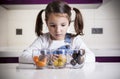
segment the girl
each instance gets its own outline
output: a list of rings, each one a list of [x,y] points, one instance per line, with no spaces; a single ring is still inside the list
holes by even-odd
[[[83,21],[82,16],[80,12],[77,8],[72,8],[66,3],[62,1],[54,1],[50,3],[49,3],[46,8],[47,9],[43,10],[41,10],[37,17],[36,24],[36,26],[35,31],[38,37],[26,50],[24,50],[22,54],[19,58],[19,62],[22,63],[33,63],[32,52],[32,50],[37,49],[57,49],[61,47],[66,48],[63,46],[67,45],[70,45],[71,49],[84,49],[86,54],[85,62],[95,62],[95,57],[93,53],[94,52],[91,52],[89,48],[86,47],[86,46],[80,37],[80,35],[83,35]],[[67,31],[71,22],[71,12],[72,10],[75,11],[76,14],[74,23],[74,27],[76,34],[68,34]],[[48,33],[44,33],[42,32],[43,28],[42,14],[45,10],[45,19],[49,32]]]

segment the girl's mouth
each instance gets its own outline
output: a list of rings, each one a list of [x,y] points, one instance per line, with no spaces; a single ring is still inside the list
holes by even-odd
[[[59,37],[63,35],[61,34],[55,34],[55,36]]]

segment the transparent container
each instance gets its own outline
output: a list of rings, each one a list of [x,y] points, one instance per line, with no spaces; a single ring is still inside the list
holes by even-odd
[[[84,66],[85,58],[85,50],[81,49],[72,49],[68,51],[67,60],[68,60],[68,64],[70,68],[82,68]]]
[[[67,60],[66,55],[66,51],[63,49],[58,49],[56,50],[52,50],[51,49],[50,54],[48,58],[48,68],[57,68],[55,69],[60,68],[64,68],[66,65]]]
[[[47,66],[48,56],[48,50],[43,50],[35,49],[32,51],[32,55],[34,63],[35,64],[37,69],[42,69],[46,67]]]

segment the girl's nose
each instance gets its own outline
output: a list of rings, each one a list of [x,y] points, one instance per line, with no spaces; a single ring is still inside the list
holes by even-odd
[[[56,28],[56,32],[59,33],[61,29],[58,25]]]

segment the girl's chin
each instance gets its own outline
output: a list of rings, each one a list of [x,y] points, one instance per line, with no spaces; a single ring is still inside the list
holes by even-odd
[[[58,37],[58,36],[53,39],[57,40],[64,40],[64,37]]]
[[[63,39],[55,39],[58,40],[65,40]]]

